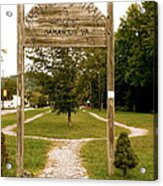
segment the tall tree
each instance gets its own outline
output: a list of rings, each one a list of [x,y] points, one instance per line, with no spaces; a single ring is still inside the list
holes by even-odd
[[[153,107],[153,81],[155,67],[157,66],[156,49],[156,38],[155,40],[157,29],[157,17],[156,2],[145,2],[141,4],[132,4],[129,8],[125,16],[121,19],[121,23],[117,32],[115,36],[116,40],[115,44],[116,74],[116,104],[122,106],[127,106],[129,110],[148,112],[152,111]],[[141,8],[145,9],[144,13],[141,12]]]
[[[50,101],[54,111],[55,111],[59,114],[60,113],[67,113],[67,117],[69,125],[71,126],[71,113],[76,111],[76,110],[78,103],[76,92],[77,69],[79,64],[80,63],[81,63],[84,58],[84,54],[82,53],[82,49],[68,48],[38,48],[36,49],[32,49],[27,51],[27,57],[33,61],[33,65],[31,67],[31,71],[38,73],[42,73],[47,75],[47,78],[43,80],[46,82],[44,88],[49,96]]]
[[[78,81],[77,90],[80,94],[78,95],[80,96],[79,100],[81,100],[81,103],[85,103],[88,99],[90,102],[92,107],[99,108],[106,106],[106,50],[102,48],[88,48],[90,49],[85,49],[85,60],[79,65],[80,75]]]

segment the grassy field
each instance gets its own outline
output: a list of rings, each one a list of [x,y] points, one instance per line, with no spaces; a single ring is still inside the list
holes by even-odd
[[[118,121],[126,124],[132,126],[143,128],[148,128],[149,132],[147,136],[141,137],[131,138],[131,143],[134,150],[137,155],[138,155],[139,159],[139,164],[135,169],[129,170],[128,175],[125,179],[124,177],[123,179],[121,171],[117,169],[115,169],[115,175],[112,177],[108,177],[107,175],[106,142],[105,140],[101,141],[95,141],[89,142],[82,147],[81,152],[81,156],[83,160],[83,164],[84,166],[87,170],[90,177],[90,178],[103,179],[122,179],[143,180],[153,180],[154,178],[154,173],[153,152],[153,118],[152,114],[127,113],[125,112],[117,112],[116,115],[116,121]],[[142,167],[146,168],[146,173],[144,174],[140,173],[140,168],[143,168]],[[99,114],[102,116],[104,116],[105,112]]]
[[[76,113],[78,114],[73,114],[72,117],[72,126],[70,127],[68,126],[67,119],[66,115],[62,114],[60,115],[56,115],[52,113],[47,114],[41,118],[38,119],[33,121],[26,125],[25,126],[25,134],[28,135],[34,135],[50,137],[59,138],[79,139],[80,138],[101,138],[106,137],[106,123],[98,120],[88,114],[81,111],[80,111]],[[122,130],[120,127],[116,127],[116,135],[118,135]],[[128,130],[124,129],[124,131],[130,132]]]
[[[129,171],[127,177],[123,178],[120,170],[115,169],[115,175],[112,177],[107,177],[106,140],[102,140],[92,141],[87,143],[82,147],[81,152],[81,157],[83,160],[83,165],[87,170],[88,174],[90,178],[99,179],[121,179],[144,180],[153,180],[154,169],[153,158],[153,114],[147,114],[124,112],[116,112],[116,121],[123,123],[129,126],[133,126],[150,130],[147,136],[141,137],[131,138],[131,143],[135,152],[139,158],[139,165],[134,169]],[[106,123],[98,120],[85,112],[80,111],[72,115],[72,127],[68,127],[67,119],[66,115],[56,115],[52,113],[47,114],[40,118],[31,122],[25,126],[25,135],[45,136],[47,137],[76,139],[80,138],[106,138]],[[48,142],[40,140],[26,139],[25,142],[25,169],[29,170],[34,176],[37,175],[38,171],[44,167],[46,162],[47,154],[53,142]],[[5,176],[15,176],[15,137],[7,137],[7,147],[9,151],[10,161],[13,165],[13,169],[9,170],[5,170]],[[16,118],[14,114],[10,114],[2,117],[3,127],[16,122]],[[40,109],[30,111],[26,112],[26,118],[29,118],[35,115],[44,111]],[[115,132],[117,137],[123,130],[129,133],[129,131],[120,127],[115,127]],[[103,117],[107,116],[106,115],[105,111],[99,112],[97,109],[92,111],[96,113]],[[140,168],[146,168],[146,173],[144,174],[140,173]],[[11,115],[11,118],[7,117]]]
[[[143,128],[149,129],[150,131],[151,127],[149,124],[153,119],[153,115],[151,114],[144,113],[140,113],[126,112],[116,111],[115,114],[115,119],[118,123],[119,122],[129,125],[127,126],[133,126]],[[90,110],[87,110],[97,114],[102,117],[106,118],[106,110],[99,111],[98,109],[94,109]]]
[[[47,153],[50,149],[52,145],[55,146],[54,142],[50,142],[41,140],[27,139],[25,139],[25,148],[24,165],[24,169],[30,171],[32,175],[33,176],[37,175],[38,171],[40,171],[40,169],[43,169],[47,161]],[[15,137],[7,136],[6,137],[6,141],[7,149],[9,156],[9,163],[13,164],[12,165],[12,169],[8,170],[6,168],[2,169],[4,170],[4,176],[7,177],[12,177],[16,175],[16,139]]]
[[[17,114],[15,113],[10,113],[12,114],[2,115],[1,118],[1,126],[2,128],[7,126],[10,125],[15,124],[17,119]],[[38,109],[30,110],[26,111],[25,114],[25,119],[31,118],[32,117],[43,112],[47,111],[49,109],[45,108],[36,108]]]

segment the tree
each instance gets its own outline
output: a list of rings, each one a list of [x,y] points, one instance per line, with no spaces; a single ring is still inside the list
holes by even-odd
[[[136,154],[134,152],[131,146],[130,141],[128,137],[128,134],[126,132],[122,132],[119,137],[117,141],[115,153],[115,159],[114,163],[115,167],[122,170],[123,172],[123,176],[126,176],[127,174],[127,170],[130,169],[135,168],[138,164],[138,158]]]
[[[37,74],[41,74],[48,77],[44,79],[44,83],[43,90],[48,94],[49,98],[49,100],[54,111],[58,113],[58,114],[62,113],[66,113],[69,125],[71,126],[71,114],[72,112],[76,112],[76,109],[78,105],[78,101],[76,91],[76,82],[78,78],[78,70],[77,70],[79,63],[81,63],[84,58],[83,52],[82,54],[83,49],[67,48],[35,48],[37,49],[32,49],[27,51],[27,57],[33,61],[33,65],[31,67],[31,71],[36,73]]]
[[[1,81],[2,81],[2,90],[4,90],[4,88],[7,92],[7,94],[5,98],[4,99],[3,94],[1,94],[2,96],[2,98],[0,99],[5,100],[3,99],[11,100],[13,97],[13,95],[16,95],[17,83],[16,76],[12,76],[8,77],[3,78],[5,77],[3,77]]]
[[[71,114],[72,112],[76,112],[76,108],[78,107],[78,103],[76,89],[77,70],[78,60],[80,60],[76,55],[75,57],[75,52],[77,55],[77,51],[74,50],[74,48],[72,52],[70,49],[62,49],[58,52],[58,56],[60,60],[60,65],[55,69],[54,70],[53,74],[55,74],[52,79],[50,84],[49,91],[50,99],[52,99],[53,103],[52,105],[55,112],[56,111],[58,114],[63,113],[67,113],[67,118],[69,126],[71,126]]]
[[[85,59],[82,63],[79,64],[79,72],[80,72],[78,80],[77,85],[78,96],[81,103],[81,104],[86,103],[87,100],[89,100],[91,104],[92,107],[101,109],[101,107],[106,107],[106,49],[100,48],[91,48],[87,49],[84,49]]]
[[[36,73],[31,71],[27,71],[25,74],[25,98],[29,101],[30,105],[30,106],[35,107],[42,107],[47,106],[48,101],[49,103],[48,97],[48,93],[47,95],[46,88],[45,83],[46,83],[48,78],[50,78],[45,74],[40,72]]]
[[[157,39],[157,11],[155,2],[145,2],[141,4],[132,4],[129,8],[125,16],[121,18],[121,23],[117,32],[115,36],[115,56],[116,66],[115,70],[116,84],[116,104],[123,107],[127,106],[129,110],[145,112],[149,112],[153,111],[153,86],[154,82],[157,77],[155,71],[157,68],[157,45],[156,47]],[[145,8],[145,13],[141,13],[141,8]]]

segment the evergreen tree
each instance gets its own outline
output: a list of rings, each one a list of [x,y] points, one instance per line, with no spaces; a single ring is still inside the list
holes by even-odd
[[[126,132],[122,132],[119,137],[117,141],[115,153],[115,159],[114,163],[115,167],[122,170],[123,171],[123,175],[126,176],[127,174],[127,170],[130,169],[135,168],[138,164],[138,158],[136,154],[134,152],[131,146],[130,141],[128,137],[128,134]]]
[[[72,52],[71,50],[67,48],[64,49],[61,49],[58,53],[58,59],[60,64],[56,69],[55,68],[53,73],[54,75],[51,81],[50,86],[48,89],[50,94],[50,98],[52,101],[52,105],[55,112],[59,114],[62,113],[66,113],[69,126],[71,126],[71,114],[72,112],[76,112],[77,106],[78,108],[78,103],[76,91],[77,68],[78,60],[80,59],[76,59],[74,55],[75,51]]]
[[[77,94],[76,87],[78,76],[78,69],[79,63],[81,63],[84,58],[84,56],[82,52],[82,49],[70,48],[38,48],[34,49],[28,49],[26,53],[28,58],[33,61],[33,63],[30,68],[30,71],[35,72],[35,74],[42,74],[39,78],[44,80],[43,90],[47,90],[45,91],[49,96],[49,100],[54,111],[59,114],[62,113],[66,113],[69,125],[71,125],[71,113],[76,111],[78,104]],[[45,78],[42,77],[47,77]]]

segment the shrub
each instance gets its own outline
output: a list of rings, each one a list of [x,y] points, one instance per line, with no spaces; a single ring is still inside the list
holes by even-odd
[[[114,163],[115,167],[122,170],[123,172],[123,176],[126,176],[127,174],[127,170],[130,169],[135,168],[138,164],[138,158],[136,154],[134,152],[131,146],[130,141],[128,137],[128,134],[126,132],[122,132],[119,137],[117,141],[115,153],[115,159]]]
[[[3,177],[3,171],[6,166],[7,162],[8,164],[8,158],[9,160],[7,151],[6,147],[5,136],[2,132],[1,134],[1,174]]]

